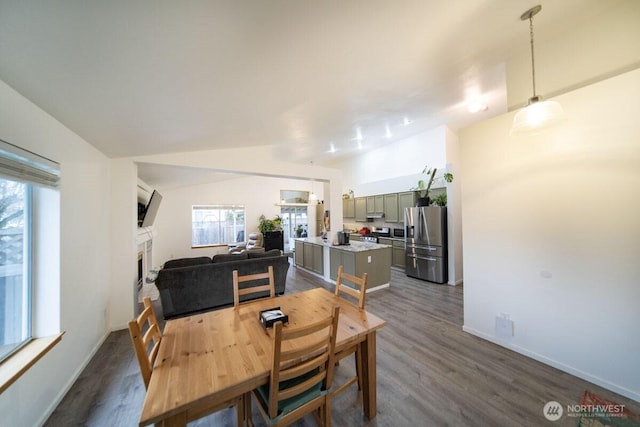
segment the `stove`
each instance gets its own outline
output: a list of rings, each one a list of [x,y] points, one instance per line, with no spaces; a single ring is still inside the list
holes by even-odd
[[[369,234],[367,235],[363,235],[361,239],[364,242],[374,243],[378,243],[378,237],[377,235]]]
[[[372,227],[372,231],[371,234],[377,237],[390,237],[391,235],[390,228],[386,227]]]

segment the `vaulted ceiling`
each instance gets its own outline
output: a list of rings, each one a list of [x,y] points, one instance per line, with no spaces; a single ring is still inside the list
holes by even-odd
[[[0,78],[111,158],[267,144],[282,147],[282,155],[295,162],[324,161],[389,143],[443,124],[456,129],[507,111],[505,66],[510,56],[528,49],[529,28],[518,17],[537,2],[529,0],[302,0],[172,1],[142,0],[21,2],[0,0]],[[550,37],[565,30],[567,20],[589,7],[598,7],[599,0],[542,1],[543,11],[536,19],[536,30]],[[488,111],[469,114],[468,103],[477,100],[488,106]]]

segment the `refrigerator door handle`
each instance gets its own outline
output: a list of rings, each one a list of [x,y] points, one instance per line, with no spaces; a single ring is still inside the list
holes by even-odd
[[[437,261],[437,258],[429,257],[425,257],[410,255],[406,255],[411,258],[420,259],[428,261]]]

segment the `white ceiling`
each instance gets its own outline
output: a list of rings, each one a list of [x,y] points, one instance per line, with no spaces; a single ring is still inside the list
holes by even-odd
[[[174,1],[140,0],[20,2],[0,0],[0,78],[111,158],[267,144],[282,146],[282,155],[295,162],[324,161],[358,152],[357,132],[360,128],[362,149],[374,148],[443,124],[455,129],[506,111],[505,65],[510,57],[529,50],[529,27],[518,18],[524,11],[541,2],[544,10],[535,18],[536,34],[561,34],[573,18],[598,4],[599,0],[538,1],[534,0],[317,0]],[[488,111],[470,115],[466,103],[476,99],[488,105]],[[332,143],[337,152],[328,153]],[[404,127],[405,118],[413,122]]]

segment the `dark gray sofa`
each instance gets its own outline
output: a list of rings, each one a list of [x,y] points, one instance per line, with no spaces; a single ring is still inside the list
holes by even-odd
[[[205,257],[187,258],[167,261],[159,272],[155,282],[160,294],[163,313],[165,319],[179,317],[233,305],[233,270],[238,270],[240,275],[245,275],[266,272],[269,265],[273,265],[276,294],[284,294],[286,279],[289,266],[289,260],[287,256],[283,256],[278,249],[266,252],[250,252],[230,255],[224,254],[216,255],[212,258]],[[260,297],[259,294],[252,297]]]

